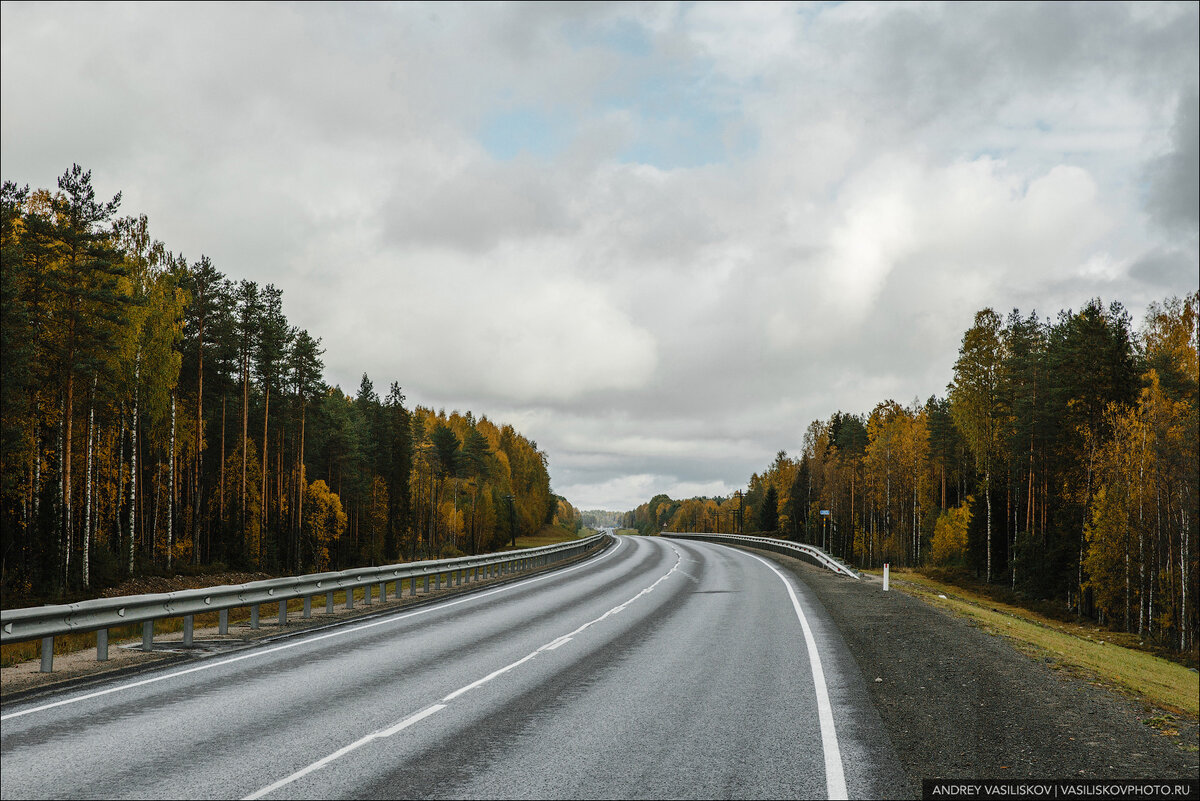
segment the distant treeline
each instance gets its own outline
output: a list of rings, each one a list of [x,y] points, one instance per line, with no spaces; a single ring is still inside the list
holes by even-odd
[[[1197,647],[1199,562],[1196,541],[1200,472],[1198,421],[1198,293],[1152,305],[1138,333],[1121,305],[1092,301],[1078,312],[1062,311],[1054,322],[1014,311],[1005,319],[991,309],[981,310],[964,336],[947,395],[903,406],[892,400],[881,401],[868,415],[840,413],[807,426],[799,460],[781,451],[763,473],[752,475],[747,490],[728,498],[673,500],[661,495],[625,515],[624,525],[649,533],[666,529],[763,532],[820,545],[860,565],[964,565],[988,582],[1003,582],[1032,599],[1058,599],[1077,612],[1185,651]]]
[[[595,529],[611,527],[615,528],[620,526],[622,521],[623,513],[614,511],[602,510],[587,510],[581,512],[581,518],[584,525]]]
[[[276,286],[226,278],[206,256],[192,263],[151,237],[146,216],[119,217],[120,195],[98,202],[88,173],[75,165],[59,179],[57,192],[2,183],[2,336],[0,488],[0,581],[5,604],[93,590],[138,573],[222,565],[278,572],[325,570],[493,548],[555,520],[574,530],[580,525],[577,510],[551,493],[545,455],[512,428],[472,416],[408,408],[398,382],[381,395],[365,373],[354,397],[324,383],[320,339],[291,325],[283,313],[282,292]]]

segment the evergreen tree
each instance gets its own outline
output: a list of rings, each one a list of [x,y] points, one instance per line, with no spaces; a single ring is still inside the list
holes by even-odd
[[[287,358],[287,369],[294,392],[299,418],[292,485],[294,497],[288,563],[297,571],[301,570],[300,534],[303,529],[304,500],[307,494],[306,443],[306,418],[309,404],[319,397],[323,389],[321,378],[323,366],[320,358],[324,351],[320,347],[320,340],[312,338],[306,330],[299,330]]]
[[[60,368],[62,379],[61,510],[62,581],[65,587],[69,576],[74,521],[72,504],[75,400],[77,378],[84,377],[89,384],[101,367],[102,352],[112,338],[113,327],[121,323],[126,298],[120,291],[117,280],[125,274],[120,261],[111,244],[108,227],[120,204],[120,192],[107,202],[97,202],[90,172],[75,164],[58,179],[59,194],[52,200],[59,260],[49,283],[60,323]]]
[[[192,470],[192,523],[193,563],[199,564],[202,557],[202,534],[203,458],[205,443],[203,428],[204,410],[204,370],[206,349],[210,347],[220,327],[212,324],[226,303],[224,277],[215,267],[207,256],[202,255],[199,261],[193,264],[184,279],[183,285],[190,297],[187,312],[185,347],[192,357],[186,362],[195,365],[195,387],[194,458]]]
[[[387,490],[388,507],[387,516],[386,552],[389,559],[400,557],[403,541],[411,536],[410,501],[410,483],[413,463],[410,415],[404,404],[405,397],[398,382],[392,382],[385,404],[386,425],[385,440],[385,457],[383,474]]]
[[[778,494],[774,484],[768,484],[763,496],[758,521],[758,530],[771,535],[777,531],[779,519],[778,506]]]

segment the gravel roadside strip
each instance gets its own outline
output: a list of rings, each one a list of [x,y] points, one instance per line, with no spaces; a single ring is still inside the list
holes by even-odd
[[[1181,720],[1172,724],[1179,736],[1165,736],[1143,721],[1163,712],[1023,654],[1003,640],[900,591],[883,592],[880,579],[867,575],[859,582],[780,554],[753,550],[785,567],[816,596],[835,622],[860,669],[908,781],[907,796],[921,798],[921,779],[1152,779],[1195,778],[1199,769],[1197,723]]]

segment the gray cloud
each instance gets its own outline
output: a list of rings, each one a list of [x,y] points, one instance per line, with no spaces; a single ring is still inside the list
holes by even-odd
[[[1171,289],[1187,285],[1188,281],[1194,281],[1196,277],[1197,265],[1192,255],[1180,250],[1154,250],[1138,259],[1130,268],[1130,276],[1152,285],[1156,289],[1162,288]]]
[[[124,190],[125,211],[149,214],[153,234],[194,259],[205,251],[228,274],[281,285],[289,318],[324,339],[329,380],[353,388],[364,370],[380,385],[399,379],[414,402],[512,421],[548,451],[555,488],[581,507],[632,507],[658,492],[716,492],[738,486],[783,448],[796,452],[810,420],[943,392],[964,329],[981,306],[1052,314],[1096,296],[1125,301],[1137,318],[1148,303],[1196,285],[1198,12],[1195,4],[705,5],[3,5],[0,140],[5,178],[47,187],[73,160],[93,169],[100,194]],[[515,111],[554,121],[552,148],[499,157],[481,134],[490,121]]]
[[[1181,94],[1172,134],[1172,151],[1152,162],[1149,171],[1150,190],[1147,205],[1155,221],[1169,230],[1195,238],[1200,230],[1200,97],[1194,87]]]

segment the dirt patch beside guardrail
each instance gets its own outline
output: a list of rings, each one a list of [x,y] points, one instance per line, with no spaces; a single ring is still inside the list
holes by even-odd
[[[1019,652],[1000,636],[990,634],[896,589],[883,593],[881,579],[867,575],[859,582],[780,554],[755,551],[788,568],[820,601],[835,622],[858,666],[908,779],[910,796],[920,798],[922,779],[1152,779],[1195,778],[1200,767],[1197,724],[1193,721],[1174,719],[1167,712]]]

